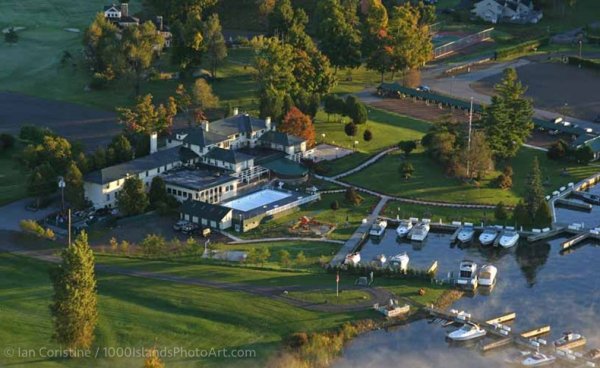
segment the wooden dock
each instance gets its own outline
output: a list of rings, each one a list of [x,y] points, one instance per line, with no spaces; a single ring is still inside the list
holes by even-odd
[[[515,337],[505,337],[495,341],[485,344],[481,344],[481,351],[486,352],[491,350],[509,345],[513,343],[517,343],[521,345],[530,346],[529,339],[541,336],[550,332],[552,328],[547,325],[541,327],[524,331],[519,334],[520,338],[527,339],[527,343],[519,339],[515,340]]]
[[[600,240],[600,235],[589,232],[582,232],[561,243],[561,248],[563,251],[571,248],[589,239],[596,239]]]
[[[589,212],[591,211],[593,206],[591,204],[587,203],[583,203],[563,198],[559,198],[555,200],[556,205],[561,205],[562,207],[566,207],[570,209],[582,211]]]
[[[586,202],[587,204],[594,205],[600,205],[600,196],[593,194],[581,191],[573,190],[571,193],[572,196],[582,200]]]

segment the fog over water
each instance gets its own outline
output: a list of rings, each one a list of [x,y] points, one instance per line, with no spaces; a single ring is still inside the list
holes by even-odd
[[[438,277],[443,278],[450,272],[457,272],[460,261],[466,258],[475,261],[480,267],[485,264],[494,264],[498,269],[498,281],[490,295],[476,294],[464,297],[452,306],[457,309],[469,312],[476,318],[492,318],[507,312],[516,312],[518,317],[512,325],[513,330],[519,331],[551,324],[552,331],[547,340],[558,339],[563,331],[581,332],[587,337],[588,343],[583,351],[600,346],[600,246],[595,243],[587,243],[566,253],[560,253],[560,244],[564,239],[555,239],[543,243],[529,244],[523,241],[511,249],[506,250],[480,246],[476,242],[463,249],[450,245],[450,234],[430,234],[423,244],[397,241],[394,229],[388,229],[380,242],[368,241],[361,251],[361,258],[369,262],[375,255],[383,253],[388,257],[406,251],[410,258],[409,268],[426,268],[436,259],[439,263]],[[370,332],[356,338],[345,347],[341,358],[334,366],[339,368],[358,367],[503,367],[505,356],[515,348],[502,349],[482,355],[476,347],[450,345],[445,339],[446,333],[456,327],[443,328],[441,324],[423,320],[403,326]],[[600,207],[595,206],[591,214],[561,209],[557,213],[561,222],[585,222],[587,227],[600,225]],[[600,191],[600,187],[595,187],[593,191]]]

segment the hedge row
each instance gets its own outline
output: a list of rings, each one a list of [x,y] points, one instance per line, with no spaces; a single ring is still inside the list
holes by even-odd
[[[587,68],[593,69],[600,70],[600,62],[592,59],[581,58],[573,56],[569,56],[571,57],[568,57],[568,63],[572,65],[580,65]]]
[[[536,49],[549,43],[549,38],[546,37],[527,41],[515,45],[496,50],[495,55],[495,59],[503,59],[512,56],[518,55],[532,51]]]

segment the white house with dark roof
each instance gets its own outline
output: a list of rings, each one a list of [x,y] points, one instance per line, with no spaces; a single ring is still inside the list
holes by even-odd
[[[188,200],[193,200],[211,203],[218,203],[222,201],[237,196],[238,178],[228,174],[224,174],[207,170],[179,169],[163,174],[162,177],[166,186],[167,193],[172,195],[181,202]]]
[[[497,23],[504,21],[516,23],[536,23],[541,19],[543,15],[541,11],[535,11],[532,0],[482,0],[475,3],[471,12],[478,17],[488,22]]]
[[[224,230],[232,226],[233,212],[231,208],[205,202],[191,200],[187,200],[182,204],[180,217],[184,220],[207,227]]]

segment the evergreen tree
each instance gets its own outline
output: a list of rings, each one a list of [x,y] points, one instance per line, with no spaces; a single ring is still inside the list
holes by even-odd
[[[536,212],[535,217],[535,222],[537,226],[542,227],[547,227],[551,225],[552,221],[552,214],[550,208],[550,207],[547,202],[548,201],[542,201]]]
[[[534,219],[537,212],[542,203],[545,202],[544,191],[542,185],[542,175],[537,156],[534,156],[526,187],[525,202],[527,212],[530,218]]]
[[[367,142],[371,141],[373,137],[371,130],[367,129],[366,129],[363,134],[363,139]]]
[[[77,209],[83,208],[85,206],[84,187],[83,176],[81,172],[75,163],[76,162],[71,162],[67,169],[65,177],[65,196],[67,200],[71,205],[73,207]]]
[[[505,206],[503,202],[501,200],[496,206],[494,212],[496,220],[501,221],[508,219],[508,214]]]
[[[134,152],[130,142],[124,134],[119,134],[113,138],[109,148],[113,150],[113,157],[110,158],[110,161],[114,164],[130,161],[134,158]]]
[[[515,69],[505,69],[502,81],[495,86],[495,94],[492,98],[492,103],[484,110],[484,123],[486,132],[487,142],[497,158],[504,159],[514,157],[533,129],[532,116],[533,118],[533,109],[531,101],[523,97],[526,90],[519,81]]]
[[[520,200],[513,210],[513,220],[517,225],[522,226],[527,226],[531,224],[532,222],[532,217],[529,215],[526,204],[521,200]]]
[[[152,179],[149,194],[148,194],[150,205],[155,208],[160,203],[167,203],[167,193],[166,186],[164,180],[159,176],[157,176]]]
[[[357,125],[352,122],[350,122],[346,124],[345,123],[344,130],[347,136],[352,137],[356,135],[358,130]]]
[[[117,204],[120,210],[126,215],[134,215],[143,213],[149,205],[148,197],[145,191],[143,182],[138,177],[128,177],[125,181],[121,190],[117,194]]]
[[[96,281],[94,268],[95,262],[93,252],[89,246],[86,232],[82,232],[77,237],[74,242],[61,252],[62,263],[51,271],[50,275],[54,291],[52,302],[50,309],[53,320],[55,341],[70,350],[77,349],[87,349],[91,347],[98,318]]]

